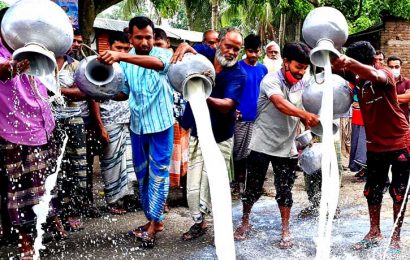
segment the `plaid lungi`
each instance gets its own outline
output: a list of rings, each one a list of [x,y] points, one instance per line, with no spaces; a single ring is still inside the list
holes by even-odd
[[[254,122],[245,122],[237,121],[235,127],[234,138],[233,159],[236,161],[243,159],[244,159],[248,156],[250,152],[249,145],[252,135],[252,133]]]
[[[44,183],[46,178],[55,171],[56,165],[56,160],[59,151],[53,137],[50,137],[49,142],[44,145],[34,146],[20,145],[9,142],[0,137],[0,188],[2,197],[5,196],[2,200],[2,206],[7,206],[7,210],[8,216],[2,216],[8,218],[13,225],[20,225],[32,224],[36,220],[36,216],[32,209],[33,206],[39,203],[39,200],[45,191]]]

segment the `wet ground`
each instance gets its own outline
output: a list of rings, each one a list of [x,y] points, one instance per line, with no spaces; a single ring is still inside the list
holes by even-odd
[[[176,259],[216,259],[215,250],[213,243],[213,232],[211,223],[208,234],[194,241],[186,242],[180,239],[182,233],[187,231],[192,224],[187,207],[173,206],[167,215],[165,221],[165,230],[157,236],[157,243],[154,249],[141,249],[139,242],[127,235],[127,231],[145,223],[145,218],[141,211],[120,216],[114,216],[106,213],[99,219],[84,219],[85,230],[70,234],[69,240],[47,243],[50,254],[42,259]],[[291,230],[295,243],[294,249],[282,250],[278,248],[280,233],[280,217],[277,205],[272,196],[264,196],[255,204],[251,218],[253,229],[246,241],[236,242],[237,259],[313,259],[315,255],[315,239],[317,232],[318,220],[314,218],[301,220],[296,218],[301,209],[309,205],[304,188],[303,174],[299,173],[294,189],[294,205],[292,209],[291,224]],[[352,173],[345,172],[343,179],[339,204],[341,211],[340,217],[334,221],[332,236],[332,259],[381,259],[385,244],[392,228],[392,219],[391,200],[388,194],[385,195],[382,211],[381,226],[386,241],[379,247],[358,252],[352,249],[352,244],[361,240],[368,230],[369,225],[365,198],[362,196],[363,182],[358,182]],[[400,255],[389,255],[389,259],[410,259],[410,215],[408,209],[402,231],[402,251]],[[233,200],[233,214],[234,227],[240,222],[242,206],[239,200]],[[15,253],[13,247],[6,247],[2,246],[0,254],[0,259],[6,259]],[[269,194],[274,196],[274,191],[271,172],[265,186]],[[181,191],[172,191],[173,202],[180,201]],[[99,203],[103,203],[100,197]]]

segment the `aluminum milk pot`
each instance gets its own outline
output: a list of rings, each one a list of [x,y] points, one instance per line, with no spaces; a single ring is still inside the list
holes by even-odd
[[[62,8],[52,1],[46,0],[20,0],[13,4],[7,11],[4,16],[1,26],[2,37],[9,47],[14,50],[13,59],[18,60],[28,59],[30,62],[30,68],[28,74],[39,76],[52,73],[56,67],[55,56],[59,56],[65,54],[71,47],[73,40],[73,29],[70,20]]]

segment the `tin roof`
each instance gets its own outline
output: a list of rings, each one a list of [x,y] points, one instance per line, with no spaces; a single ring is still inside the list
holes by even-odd
[[[188,30],[178,29],[166,26],[161,26],[155,25],[155,27],[163,29],[166,33],[169,38],[185,41],[194,42],[202,42],[202,32],[190,31]],[[110,30],[115,31],[123,31],[124,27],[128,27],[128,21],[117,20],[102,18],[96,18],[93,26],[94,28]]]

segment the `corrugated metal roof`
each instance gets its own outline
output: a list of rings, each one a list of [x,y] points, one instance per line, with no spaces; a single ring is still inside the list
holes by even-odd
[[[187,30],[172,28],[167,26],[167,27],[155,25],[155,26],[164,30],[169,38],[172,38],[185,41],[196,42],[202,42],[202,32],[191,31]],[[127,21],[108,19],[102,18],[96,18],[93,27],[96,28],[109,30],[116,31],[124,31],[122,30],[129,25]]]

